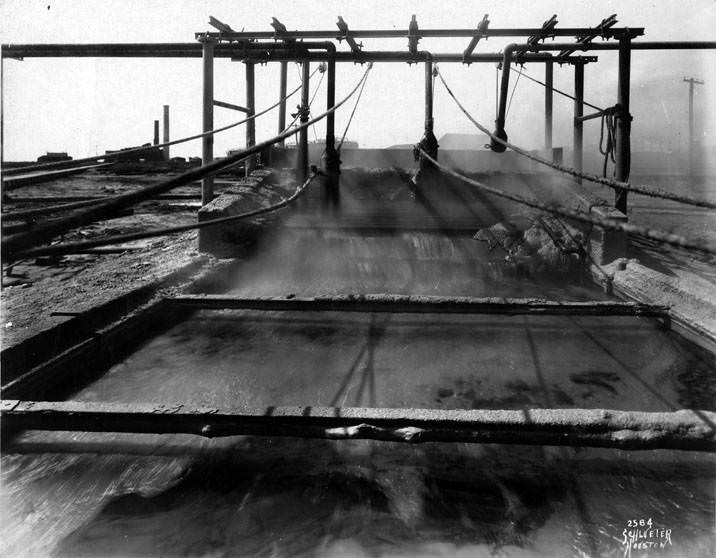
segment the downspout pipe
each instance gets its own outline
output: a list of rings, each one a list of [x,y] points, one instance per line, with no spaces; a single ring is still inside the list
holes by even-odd
[[[505,130],[505,126],[507,99],[509,87],[510,66],[513,58],[513,53],[522,46],[526,48],[530,45],[520,45],[516,43],[511,43],[504,49],[503,54],[502,68],[500,88],[500,98],[497,118],[495,121],[495,129],[493,134],[504,141],[507,141],[508,137]],[[501,153],[506,150],[506,146],[498,142],[495,138],[491,138],[490,147],[493,152]]]
[[[620,50],[620,43],[561,43],[539,44],[534,45],[526,44],[511,43],[503,50],[502,71],[498,115],[495,122],[496,126],[493,133],[503,141],[507,141],[507,135],[505,129],[506,110],[509,85],[510,66],[516,52],[527,54],[535,52],[573,50],[578,51],[597,51]],[[716,48],[716,42],[674,41],[664,42],[633,42],[630,46],[631,50],[663,50],[712,49]],[[492,138],[490,145],[492,151],[500,153],[505,151],[506,147]]]

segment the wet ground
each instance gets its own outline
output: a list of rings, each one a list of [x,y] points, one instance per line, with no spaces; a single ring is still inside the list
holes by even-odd
[[[432,443],[414,446],[370,441],[336,441],[243,437],[207,440],[184,436],[27,432],[2,451],[2,554],[17,556],[628,556],[630,537],[649,523],[648,551],[632,545],[632,556],[714,556],[716,461],[710,454],[669,451],[635,451]],[[71,398],[84,401],[149,402],[224,405],[318,405],[462,408],[582,407],[649,410],[714,409],[714,359],[647,320],[627,318],[518,317],[201,311],[148,342]],[[392,234],[307,229],[294,219],[243,265],[231,293],[251,296],[348,292],[499,296],[537,296],[577,300],[603,299],[606,295],[574,278],[514,275],[504,266],[504,258],[468,236],[451,237],[435,230]]]

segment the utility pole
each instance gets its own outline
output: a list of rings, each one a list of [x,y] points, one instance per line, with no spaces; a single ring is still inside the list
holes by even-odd
[[[703,85],[705,81],[694,78],[688,78],[684,77],[682,81],[689,83],[689,171],[691,176],[694,176],[695,164],[695,148],[694,125],[694,113],[693,108],[694,90],[694,86],[698,84]]]

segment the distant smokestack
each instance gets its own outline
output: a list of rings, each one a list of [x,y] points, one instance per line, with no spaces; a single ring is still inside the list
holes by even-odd
[[[159,120],[154,120],[154,134],[153,145],[156,145],[155,146],[159,144]]]
[[[163,124],[164,128],[163,143],[166,143],[170,141],[169,137],[169,105],[163,105]],[[164,159],[168,161],[170,157],[169,147],[163,147]]]

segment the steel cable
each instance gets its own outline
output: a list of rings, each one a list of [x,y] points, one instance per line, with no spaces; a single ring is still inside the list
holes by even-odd
[[[79,163],[92,162],[138,152],[147,151],[179,144],[216,134],[246,123],[274,109],[297,92],[302,89],[302,84],[274,104],[269,107],[242,120],[225,126],[191,136],[151,146],[144,146],[123,150],[113,153],[68,161],[59,162],[8,169],[4,171],[4,175],[16,174],[23,172],[28,172],[38,170],[45,170],[53,168],[71,168],[73,163]],[[311,75],[311,77],[319,70],[317,69]]]
[[[474,119],[456,97],[445,81],[440,72],[437,72],[447,91],[467,118],[480,130],[499,143],[528,158],[566,174],[606,186],[616,190],[623,190],[651,197],[664,199],[694,206],[716,209],[716,202],[701,199],[681,194],[677,194],[653,187],[617,181],[578,171],[573,168],[555,163],[533,154],[498,137]]]
[[[465,176],[454,170],[442,164],[433,158],[421,148],[418,148],[421,154],[430,162],[447,173],[487,193],[556,215],[607,229],[643,236],[659,242],[686,249],[700,252],[710,255],[716,255],[716,243],[703,240],[689,239],[678,235],[657,230],[600,218],[577,211],[555,206],[529,199],[519,195],[508,193]]]
[[[46,237],[53,236],[71,228],[99,220],[110,210],[117,210],[140,202],[146,197],[160,193],[207,176],[248,157],[316,123],[345,104],[365,82],[372,67],[370,63],[363,76],[347,96],[320,115],[290,131],[285,132],[241,152],[212,162],[167,181],[144,189],[138,192],[116,196],[86,210],[84,214],[76,215],[69,219],[65,218],[45,226],[41,234]],[[2,257],[4,261],[17,259],[30,252],[34,256],[43,254],[62,253],[62,245],[40,248],[27,247],[37,243],[38,229],[27,233],[18,233],[2,240]],[[93,241],[93,246],[116,243],[109,238]],[[166,229],[135,234],[150,234],[155,237],[167,234]]]

